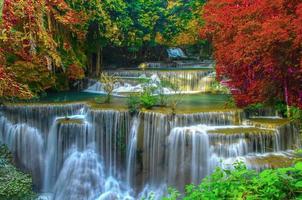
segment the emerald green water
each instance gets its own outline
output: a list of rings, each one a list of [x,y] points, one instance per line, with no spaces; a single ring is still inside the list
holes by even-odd
[[[58,93],[49,93],[45,96],[40,97],[39,99],[32,100],[25,103],[43,103],[41,104],[48,103],[46,104],[53,103],[65,103],[86,102],[93,107],[98,108],[113,108],[117,109],[121,108],[126,109],[127,107],[127,98],[123,97],[113,97],[111,104],[106,104],[100,103],[105,95],[80,92],[60,92]],[[201,93],[197,94],[188,94],[179,98],[183,98],[177,107],[178,112],[189,112],[206,111],[228,109],[234,109],[234,107],[228,105],[229,100],[230,96],[222,94],[210,94]],[[151,110],[160,111],[164,112],[169,110],[169,108],[161,107],[156,107]],[[170,98],[169,96],[164,98]]]

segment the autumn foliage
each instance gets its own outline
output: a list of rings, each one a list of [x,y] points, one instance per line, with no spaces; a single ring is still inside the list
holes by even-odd
[[[206,23],[201,32],[202,37],[212,41],[215,51],[215,56],[217,63],[217,70],[218,78],[230,87],[238,105],[243,106],[254,103],[263,102],[267,102],[272,103],[272,101],[278,99],[283,101],[290,105],[302,107],[302,4],[301,0],[210,0],[205,7],[203,17]]]
[[[84,27],[87,20],[86,15],[73,9],[66,1],[62,0],[4,0],[3,4],[2,17],[0,24],[0,50],[1,48],[0,62],[1,66],[8,71],[16,70],[12,78],[16,78],[19,83],[28,85],[33,93],[40,92],[54,85],[52,80],[50,80],[56,71],[63,71],[66,67],[64,61],[68,59],[80,63],[77,59],[77,55],[72,50],[72,41],[78,41],[77,50],[80,49],[81,40],[84,40],[86,32]],[[70,47],[68,50],[66,46]]]
[[[85,77],[85,73],[82,67],[79,66],[75,64],[73,64],[69,66],[66,73],[67,73],[67,75],[68,79],[72,81],[79,80],[83,79]]]
[[[21,84],[16,82],[14,79],[13,75],[6,72],[3,67],[0,66],[0,100],[6,98],[4,99],[17,97],[23,99],[31,98],[32,96],[32,95],[27,86]]]

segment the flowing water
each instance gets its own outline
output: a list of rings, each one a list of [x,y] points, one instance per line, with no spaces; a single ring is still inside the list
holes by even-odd
[[[257,115],[274,115],[273,111],[260,111],[256,113],[245,113],[240,110],[229,110],[198,112],[183,114],[173,114],[151,111],[145,111],[133,116],[127,111],[119,110],[113,106],[109,109],[94,109],[83,103],[70,103],[68,104],[36,104],[12,105],[0,107],[0,143],[6,144],[13,154],[16,165],[23,170],[31,173],[36,191],[43,194],[39,199],[60,200],[92,200],[139,199],[151,197],[158,199],[165,194],[169,186],[173,186],[182,191],[185,185],[191,183],[197,184],[217,167],[232,168],[232,164],[237,161],[243,161],[251,169],[261,170],[271,167],[276,167],[275,163],[286,162],[291,155],[291,150],[301,146],[297,127],[289,122],[270,126],[246,120],[248,116],[252,121]],[[208,77],[210,71],[161,71],[155,74],[151,71],[145,71],[144,77],[153,79],[155,85],[163,79],[169,79],[182,87],[183,91],[202,91],[207,83],[204,78]],[[143,76],[141,71],[116,71],[117,75],[132,83],[131,87],[137,83],[130,78]],[[207,102],[203,107],[208,107],[218,102],[207,96]],[[194,100],[194,104],[204,104],[199,96],[187,102]],[[92,91],[102,91],[100,83],[94,83],[100,86],[94,85]],[[272,122],[280,120],[277,116],[269,117]],[[120,84],[117,90],[121,90]]]
[[[296,147],[300,146],[298,130],[293,124],[278,126],[274,129],[258,128],[246,125],[235,125],[244,121],[244,114],[239,111],[206,112],[191,114],[180,114],[174,115],[151,112],[143,112],[136,116],[131,116],[127,111],[107,110],[94,110],[89,108],[84,104],[64,105],[9,106],[2,109],[0,120],[0,141],[8,145],[14,156],[17,166],[31,173],[36,187],[39,191],[49,194],[49,198],[54,200],[85,199],[136,199],[150,195],[150,191],[163,196],[166,186],[174,186],[182,190],[185,184],[192,183],[198,183],[218,166],[228,169],[234,161],[242,160],[251,168],[259,170],[270,167],[269,163],[256,161],[259,159],[264,161],[266,157],[279,156],[286,157],[287,152]],[[226,132],[233,129],[233,133]]]
[[[180,91],[184,93],[191,93],[206,92],[208,87],[210,86],[213,81],[212,75],[212,70],[185,70],[163,71],[151,71],[153,70],[146,71],[132,70],[110,71],[105,72],[110,75],[113,75],[119,78],[119,82],[115,83],[113,93],[117,96],[123,96],[123,93],[136,92],[140,92],[143,90],[144,84],[142,84],[142,80],[150,80],[151,84],[155,87],[160,85],[162,81],[168,82],[178,86]],[[106,93],[103,86],[103,83],[97,81],[91,80],[89,86],[85,91],[91,93],[98,93],[102,94]],[[168,94],[175,92],[167,86],[162,89],[161,93]],[[155,94],[159,93],[161,91],[155,91]]]

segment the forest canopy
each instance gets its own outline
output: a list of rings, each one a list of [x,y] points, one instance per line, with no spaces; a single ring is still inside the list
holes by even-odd
[[[203,22],[200,16],[203,2],[199,0],[190,1],[180,0],[173,1],[151,0],[118,0],[112,1],[106,0],[102,1],[94,0],[87,1],[77,0],[23,0],[17,1],[5,0],[1,6],[2,14],[0,27],[1,31],[0,52],[1,56],[0,63],[3,71],[23,84],[27,85],[33,94],[37,94],[50,88],[54,88],[58,90],[64,89],[67,80],[73,81],[84,78],[84,73],[97,76],[100,72],[103,63],[102,50],[106,47],[117,47],[134,54],[141,50],[162,45],[175,46],[199,43],[198,31]],[[25,73],[34,69],[34,73]],[[31,79],[30,83],[26,82]]]
[[[263,0],[250,1],[244,0],[194,0],[190,1],[184,0],[91,0],[87,1],[79,0],[4,0],[1,6],[2,13],[0,28],[0,47],[1,85],[8,85],[8,82],[13,82],[14,87],[3,89],[10,96],[27,97],[38,94],[47,90],[68,90],[70,84],[82,79],[86,76],[93,77],[98,77],[104,64],[104,60],[112,59],[118,62],[137,65],[150,59],[150,51],[160,51],[161,47],[175,47],[196,46],[200,49],[204,44],[210,42],[213,46],[218,80],[230,88],[238,106],[242,107],[257,103],[276,104],[279,100],[287,105],[302,107],[302,59],[301,55],[302,33],[302,4],[300,0],[278,0],[273,2],[269,0]],[[114,57],[114,53],[122,56],[118,58]],[[110,54],[103,53],[107,50]],[[25,92],[19,94],[21,90]]]

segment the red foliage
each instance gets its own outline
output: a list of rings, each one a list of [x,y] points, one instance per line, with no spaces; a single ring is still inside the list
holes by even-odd
[[[261,102],[269,102],[273,99],[278,99],[283,100],[289,104],[302,108],[302,4],[301,0],[210,0],[205,7],[204,13],[205,27],[201,32],[201,36],[212,41],[215,51],[215,56],[217,63],[217,69],[218,79],[228,79],[228,86],[230,87],[238,106],[245,106],[249,104]]]
[[[0,99],[3,98],[10,98],[17,97],[23,99],[31,98],[32,96],[31,92],[29,91],[28,87],[25,86],[18,83],[14,81],[13,75],[6,72],[3,67],[0,66]]]
[[[85,77],[85,73],[83,69],[83,68],[78,65],[74,64],[73,64],[69,66],[66,73],[67,73],[68,79],[72,81],[83,79]]]

